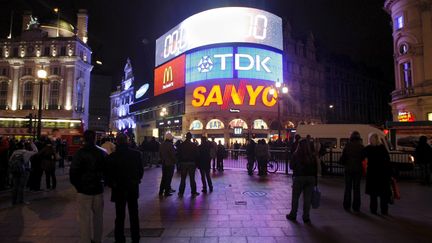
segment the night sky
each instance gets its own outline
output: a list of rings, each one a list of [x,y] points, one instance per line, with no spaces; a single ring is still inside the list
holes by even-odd
[[[14,9],[14,28],[17,33],[21,27],[21,16],[23,10],[33,10],[33,14],[41,19],[57,18],[52,10],[55,6],[60,8],[62,19],[75,24],[77,9],[86,8],[89,12],[89,44],[93,51],[93,61],[100,59],[103,63],[103,68],[97,67],[95,71],[113,74],[119,84],[123,71],[123,67],[127,57],[131,57],[136,82],[141,83],[151,82],[153,76],[155,40],[187,17],[201,11],[217,7],[232,6],[243,6],[263,9],[278,15],[291,23],[294,32],[294,36],[303,37],[310,31],[314,34],[317,46],[324,52],[348,56],[354,61],[378,68],[389,83],[393,84],[392,38],[391,33],[390,17],[383,9],[383,0],[364,0],[360,1],[342,0],[269,0],[159,0],[155,1],[145,0],[126,0],[120,1],[85,0],[0,0],[0,35],[2,39],[8,35],[11,12]]]

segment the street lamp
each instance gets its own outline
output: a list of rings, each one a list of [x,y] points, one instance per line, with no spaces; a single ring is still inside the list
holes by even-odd
[[[271,95],[278,94],[276,97],[276,99],[278,107],[278,139],[281,139],[281,129],[280,110],[280,99],[281,101],[283,97],[282,96],[287,94],[288,92],[288,87],[282,84],[282,82],[277,81],[275,84],[275,88],[272,87],[269,91],[270,96]]]
[[[163,122],[163,126],[165,126],[161,128],[161,133],[160,137],[163,139],[162,135],[163,137],[164,135],[165,129],[164,127],[166,126],[165,121],[165,116],[169,115],[168,114],[168,112],[166,108],[164,107],[163,107],[160,112],[160,117],[161,115]]]
[[[42,120],[42,103],[43,85],[43,81],[47,79],[47,72],[43,69],[41,69],[37,71],[37,76],[39,79],[39,94],[38,113],[37,132],[37,137],[39,140],[41,136]]]

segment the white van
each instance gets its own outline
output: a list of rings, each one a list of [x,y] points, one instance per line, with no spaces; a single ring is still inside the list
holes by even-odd
[[[342,151],[344,146],[349,140],[350,135],[354,131],[358,131],[360,134],[365,146],[368,142],[368,137],[370,133],[376,133],[381,141],[386,147],[389,151],[389,147],[386,138],[385,134],[379,129],[370,125],[360,124],[318,124],[314,125],[298,125],[296,132],[298,134],[304,139],[308,134],[313,138],[318,140],[325,148],[330,149],[334,151]]]

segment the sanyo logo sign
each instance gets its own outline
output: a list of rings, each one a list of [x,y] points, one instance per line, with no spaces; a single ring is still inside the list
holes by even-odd
[[[254,70],[260,72],[272,73],[269,67],[269,62],[271,61],[271,57],[265,56],[255,55],[238,53],[236,54],[228,53],[230,54],[216,54],[211,57],[207,56],[203,56],[200,60],[197,66],[198,71],[201,73],[209,72],[213,70],[214,65],[219,64],[219,67],[215,66],[219,70],[226,70],[228,65],[231,65],[234,61],[234,69],[240,71],[245,71]]]

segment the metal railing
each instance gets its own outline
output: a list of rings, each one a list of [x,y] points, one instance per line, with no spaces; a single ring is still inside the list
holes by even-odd
[[[240,169],[247,170],[247,164],[246,149],[227,149],[227,155],[224,159],[224,168],[236,169]],[[288,161],[289,163],[289,154],[287,150],[269,150],[270,154],[270,160],[274,161],[278,164],[278,168],[277,173],[284,173],[288,174],[289,172]]]

